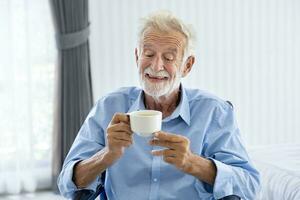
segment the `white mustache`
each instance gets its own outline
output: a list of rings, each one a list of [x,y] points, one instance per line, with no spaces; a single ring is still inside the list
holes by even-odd
[[[144,75],[149,74],[151,76],[159,77],[163,78],[165,77],[169,78],[170,77],[169,73],[165,70],[164,70],[157,72],[153,71],[151,67],[147,67],[144,71]]]

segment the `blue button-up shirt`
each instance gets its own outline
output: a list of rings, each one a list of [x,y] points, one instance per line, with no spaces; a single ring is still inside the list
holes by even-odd
[[[236,195],[244,199],[254,199],[260,185],[259,174],[250,160],[243,144],[240,133],[235,120],[232,107],[225,101],[203,91],[194,89],[187,89],[182,87],[180,103],[172,114],[164,119],[162,123],[162,131],[183,135],[190,139],[190,148],[193,153],[211,160],[216,164],[217,173],[214,185],[207,184],[193,176],[182,172],[172,165],[163,161],[161,157],[151,155],[151,151],[162,147],[148,145],[149,138],[141,137],[135,134],[133,136],[134,141],[133,145],[126,149],[122,157],[106,170],[105,190],[109,200],[161,200],[177,199],[181,200],[192,199],[218,199],[230,195]],[[59,189],[65,197],[71,198],[78,189],[72,180],[73,172],[73,166],[79,161],[89,158],[104,147],[106,143],[106,130],[115,112],[127,113],[132,111],[145,109],[143,91],[137,87],[121,88],[121,89],[101,98],[90,112],[80,130],[65,160],[58,182]],[[94,191],[101,180],[100,176],[86,188]]]

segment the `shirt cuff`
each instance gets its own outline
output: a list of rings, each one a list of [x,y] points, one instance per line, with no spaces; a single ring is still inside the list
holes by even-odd
[[[207,158],[214,162],[215,165],[217,169],[217,172],[213,188],[213,195],[215,199],[220,199],[227,196],[232,195],[234,194],[234,190],[233,188],[234,186],[232,174],[233,174],[231,167],[217,160],[211,158]]]
[[[63,169],[58,179],[58,184],[60,191],[62,195],[68,198],[73,198],[75,192],[82,190],[92,190],[93,192],[97,192],[96,191],[97,186],[101,183],[101,179],[98,175],[97,177],[91,184],[84,188],[77,188],[77,187],[73,181],[73,171],[75,164],[79,162],[81,160],[76,160],[78,161],[73,161],[66,165],[65,169]]]

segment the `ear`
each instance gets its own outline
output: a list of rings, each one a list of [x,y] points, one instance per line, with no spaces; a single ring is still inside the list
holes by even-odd
[[[195,61],[195,57],[193,56],[189,56],[185,62],[184,68],[182,73],[182,77],[184,77],[188,75],[192,68]]]
[[[135,60],[138,67],[138,50],[139,49],[135,48]]]

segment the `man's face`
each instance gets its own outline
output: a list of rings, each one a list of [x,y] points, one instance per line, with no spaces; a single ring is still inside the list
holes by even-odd
[[[168,34],[157,31],[153,29],[149,29],[145,31],[144,36],[140,44],[139,52],[136,55],[139,72],[139,77],[141,86],[145,92],[149,95],[154,97],[158,97],[169,94],[179,87],[181,79],[182,74],[183,62],[183,56],[185,44],[186,39],[181,33],[177,32],[168,33]]]

